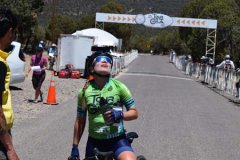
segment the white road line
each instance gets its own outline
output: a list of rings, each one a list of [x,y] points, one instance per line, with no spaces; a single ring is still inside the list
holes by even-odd
[[[151,74],[137,73],[128,73],[124,72],[126,73],[121,72],[118,76],[124,75],[133,76],[141,76],[152,77],[163,78],[178,79],[184,80],[193,81],[192,79],[188,78],[177,77],[173,76],[163,75]]]

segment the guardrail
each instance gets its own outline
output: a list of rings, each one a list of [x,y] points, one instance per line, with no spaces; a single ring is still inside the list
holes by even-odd
[[[112,75],[115,76],[125,68],[134,60],[138,57],[138,51],[136,50],[131,50],[131,51],[124,54],[117,54],[115,53],[113,57],[113,64],[112,71]]]
[[[126,67],[134,60],[138,57],[138,51],[136,50],[132,50],[131,52],[127,52],[127,53],[123,58],[123,67],[125,68]]]
[[[239,71],[233,70],[228,70],[220,68],[218,68],[212,65],[200,63],[194,63],[190,61],[187,61],[183,59],[176,56],[173,61],[173,58],[170,58],[170,62],[172,62],[178,69],[183,71],[186,75],[188,75],[193,78],[201,81],[201,82],[219,90],[220,91],[235,97],[239,97],[239,89],[240,85],[239,84],[240,80],[240,76]]]

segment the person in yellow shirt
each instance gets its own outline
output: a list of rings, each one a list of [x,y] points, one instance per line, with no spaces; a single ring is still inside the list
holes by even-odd
[[[16,18],[10,10],[6,8],[0,8],[0,76],[0,130],[0,159],[3,160],[19,160],[18,156],[14,148],[12,141],[11,132],[11,128],[13,124],[14,117],[12,108],[11,103],[11,95],[9,87],[10,79],[10,74],[11,74],[9,66],[6,60],[10,53],[13,48],[11,47],[11,43],[13,40],[15,36],[15,30],[17,26],[17,22]]]

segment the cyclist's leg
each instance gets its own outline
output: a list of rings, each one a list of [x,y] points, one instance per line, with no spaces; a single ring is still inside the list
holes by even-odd
[[[87,145],[86,144],[85,158],[94,156],[94,144],[92,140],[90,139],[92,138],[88,138]]]
[[[130,151],[123,151],[125,152],[121,152],[117,159],[120,160],[136,160],[136,157],[134,153]]]
[[[104,152],[112,151],[113,142],[112,142],[108,140],[99,140],[89,137],[88,138],[85,154],[85,157],[91,157],[95,156],[95,152],[94,150],[96,147],[99,151]]]
[[[114,157],[118,159],[116,160],[136,160],[136,157],[133,150],[131,146],[126,138],[121,138],[123,139],[118,140],[116,144],[114,146]]]

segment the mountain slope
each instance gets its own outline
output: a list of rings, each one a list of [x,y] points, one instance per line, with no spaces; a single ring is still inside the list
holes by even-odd
[[[177,16],[181,10],[184,4],[192,0],[119,0],[116,2],[122,4],[126,7],[125,8],[127,14],[135,14],[160,13],[165,14],[171,16]],[[88,1],[82,0],[56,0],[56,7],[57,13],[59,13],[67,15],[72,17],[79,17],[83,15],[90,14],[94,14],[98,11],[100,7],[107,3],[108,0],[86,0]],[[53,0],[45,0],[46,7],[45,8],[43,14],[43,16],[49,16],[51,11],[51,1]]]

